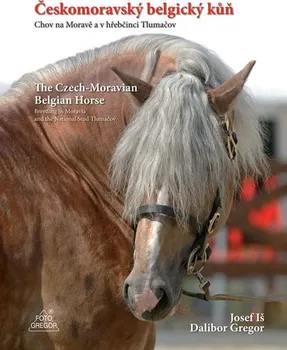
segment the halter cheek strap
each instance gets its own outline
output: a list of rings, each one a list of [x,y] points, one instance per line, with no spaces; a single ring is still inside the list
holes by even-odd
[[[221,201],[220,197],[219,190],[217,190],[214,202],[213,203],[212,209],[208,219],[205,223],[200,232],[198,233],[196,238],[193,244],[193,248],[199,247],[199,249],[196,254],[198,256],[199,260],[202,260],[203,255],[206,249],[209,235],[213,233],[219,221],[220,217]],[[208,246],[210,252],[209,256],[211,253],[211,248]]]

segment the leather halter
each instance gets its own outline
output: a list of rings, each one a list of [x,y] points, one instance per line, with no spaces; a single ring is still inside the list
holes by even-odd
[[[216,195],[211,212],[208,219],[201,229],[196,219],[191,216],[189,216],[187,224],[190,229],[196,231],[196,238],[192,246],[191,251],[197,248],[197,251],[192,262],[194,262],[197,256],[197,260],[202,260],[204,252],[207,256],[207,261],[211,254],[211,248],[207,245],[207,241],[208,235],[213,232],[220,216],[219,211],[221,207],[221,203],[219,191],[218,189]],[[136,212],[136,224],[134,228],[136,233],[136,227],[139,220],[146,216],[150,214],[162,214],[174,218],[178,217],[182,217],[182,215],[174,210],[174,208],[168,206],[162,205],[146,205],[138,208]],[[135,240],[135,234],[134,237]]]
[[[202,267],[209,258],[212,252],[207,242],[208,240],[208,236],[213,233],[220,218],[221,201],[220,194],[218,189],[214,200],[211,212],[206,222],[200,227],[197,220],[190,215],[187,223],[190,230],[194,230],[196,233],[196,237],[191,248],[191,252],[187,268],[189,274],[195,270],[196,261],[202,261]],[[137,223],[144,217],[150,214],[162,214],[174,218],[182,218],[184,215],[172,207],[164,205],[153,204],[151,205],[145,205],[138,208],[136,212],[135,223],[133,228],[136,234]],[[236,155],[237,138],[236,134],[231,130],[228,118],[225,115],[224,121],[220,124],[224,132],[225,139],[224,141],[229,156],[232,161]],[[135,234],[134,236],[134,243],[135,241]]]

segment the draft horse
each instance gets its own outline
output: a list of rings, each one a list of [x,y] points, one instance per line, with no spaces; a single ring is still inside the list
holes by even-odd
[[[214,53],[199,45],[182,38],[166,35],[142,35],[128,37],[100,48],[88,51],[55,63],[21,78],[1,97],[0,114],[0,348],[7,350],[81,350],[149,350],[155,347],[155,322],[173,314],[180,300],[183,278],[196,259],[206,259],[210,252],[207,243],[210,234],[215,234],[225,222],[229,213],[235,189],[241,178],[247,174],[260,174],[265,165],[260,130],[248,96],[243,86],[255,62],[251,62],[236,76]],[[86,87],[98,83],[104,86],[133,87],[132,94],[119,89],[115,92],[87,91],[79,93],[86,98],[105,98],[104,105],[36,105],[35,94],[44,98],[73,99],[76,93],[55,91],[58,82],[71,87],[81,84]],[[36,332],[31,331],[31,324],[42,311],[49,312],[59,331],[51,331],[43,326]],[[37,83],[53,86],[53,92],[34,92]]]

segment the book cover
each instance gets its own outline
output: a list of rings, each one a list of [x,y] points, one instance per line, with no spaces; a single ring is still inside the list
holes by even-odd
[[[287,340],[287,293],[286,170],[287,90],[285,80],[287,55],[284,46],[286,3],[281,0],[271,2],[255,0],[213,1],[178,1],[17,0],[1,4],[0,127],[0,350],[103,350],[234,349],[283,349]]]

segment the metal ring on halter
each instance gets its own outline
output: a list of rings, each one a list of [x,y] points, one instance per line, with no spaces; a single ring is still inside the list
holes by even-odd
[[[197,269],[196,270],[196,265],[198,261],[198,257],[196,254],[199,249],[199,246],[192,251],[192,252],[189,257],[187,268],[187,272],[189,275],[196,272],[198,273],[201,272],[205,265],[207,261],[207,253],[205,248],[201,262],[201,266]],[[194,259],[194,263],[193,261]]]
[[[215,229],[218,222],[220,218],[220,213],[218,212],[216,212],[213,216],[211,220],[209,221],[209,225],[207,229],[209,235],[213,233],[214,229]]]
[[[195,273],[200,273],[203,269],[207,261],[207,253],[205,249],[201,262],[201,265],[199,269],[195,271],[197,272]]]
[[[187,268],[187,272],[189,275],[193,273],[195,269],[195,267],[197,260],[198,256],[197,258],[196,252],[199,250],[199,246],[195,248],[191,253],[188,260]],[[194,259],[194,263],[193,261]]]

